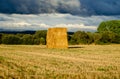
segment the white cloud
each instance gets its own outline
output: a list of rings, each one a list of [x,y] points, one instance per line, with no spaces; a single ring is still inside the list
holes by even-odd
[[[88,17],[74,16],[70,14],[59,14],[55,13],[53,14],[47,14],[31,15],[33,14],[29,15],[23,14],[24,15],[16,14],[9,15],[5,14],[0,14],[0,29],[15,30],[40,30],[47,29],[51,27],[64,27],[68,28],[68,31],[75,31],[79,30],[88,31],[96,31],[98,26],[100,22],[107,20],[111,20],[118,19],[120,18],[120,16],[92,16]]]
[[[53,27],[65,27],[69,30],[68,31],[74,32],[75,31],[81,30],[92,31],[96,31],[97,27],[95,26],[86,26],[83,24],[59,24]]]

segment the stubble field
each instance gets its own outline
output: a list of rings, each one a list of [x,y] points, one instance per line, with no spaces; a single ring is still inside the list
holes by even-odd
[[[120,45],[86,45],[72,46],[71,45],[69,49],[48,49],[44,46],[40,45],[0,45],[0,79],[120,79]]]

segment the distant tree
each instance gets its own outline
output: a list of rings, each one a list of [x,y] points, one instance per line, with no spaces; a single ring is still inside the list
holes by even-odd
[[[112,38],[112,43],[115,43],[120,44],[120,34],[114,34],[114,38]]]
[[[40,43],[40,39],[38,39],[34,38],[34,43],[35,45],[39,45]]]
[[[2,42],[2,34],[0,34],[0,45]]]
[[[101,33],[102,32],[107,31],[115,33],[120,34],[120,20],[110,20],[112,21],[108,21],[102,22],[99,26],[97,30],[99,30],[97,31]]]
[[[74,33],[70,41],[71,43],[76,44],[90,44],[91,43],[90,39],[91,41],[91,38],[88,34],[83,31],[78,31]]]
[[[47,31],[45,30],[39,30],[41,31],[36,31],[34,36],[37,38],[41,38],[41,37],[45,39],[46,39]]]
[[[40,40],[40,44],[45,45],[46,43],[46,42],[45,38],[41,37]]]
[[[72,37],[72,35],[68,35],[67,37],[69,42],[70,41]]]
[[[35,44],[34,43],[34,39],[33,36],[29,34],[25,34],[24,36],[23,34],[22,40],[22,44],[31,45]]]
[[[94,42],[95,44],[99,44],[100,42],[100,38],[101,40],[102,36],[100,33],[94,33],[93,36]]]
[[[38,30],[40,31],[36,31],[34,35],[33,35],[35,40],[34,41],[35,44],[46,44],[46,40],[47,30]]]
[[[70,44],[74,44],[74,42],[72,40],[72,35],[70,35],[68,34],[67,38],[68,40],[69,45]]]
[[[20,37],[24,37],[22,36],[26,34],[23,34],[17,33],[16,36]]]
[[[8,35],[3,35],[2,39],[2,43],[5,44],[20,44],[21,42],[21,40],[18,36],[10,34],[6,34]]]
[[[102,33],[102,38],[99,40],[103,43],[110,43],[111,39],[110,40],[109,32],[106,31]]]
[[[93,33],[89,32],[87,32],[87,34],[89,37],[87,41],[89,41],[86,43],[90,44],[94,42]]]
[[[119,43],[120,39],[120,20],[110,20],[112,21],[107,21],[103,22],[99,25],[98,30],[97,28],[98,31],[102,36],[101,40],[100,38],[101,42],[106,43],[110,42],[108,43]]]

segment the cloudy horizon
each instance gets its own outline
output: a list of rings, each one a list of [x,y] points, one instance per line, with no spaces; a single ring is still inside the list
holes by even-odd
[[[120,5],[120,1],[108,0],[101,0],[103,1],[95,0],[93,2],[89,0],[50,0],[16,0],[18,1],[12,0],[1,0],[0,3],[0,31],[7,30],[15,30],[19,31],[26,30],[45,30],[51,27],[64,27],[68,28],[68,31],[76,31],[80,30],[87,31],[96,31],[97,29],[97,28],[102,21],[113,20],[119,20],[120,18],[120,8],[119,10]]]

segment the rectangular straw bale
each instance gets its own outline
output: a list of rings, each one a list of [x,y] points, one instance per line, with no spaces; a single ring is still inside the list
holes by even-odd
[[[47,34],[47,48],[68,48],[68,44],[67,35],[67,29],[65,28],[49,28]]]

